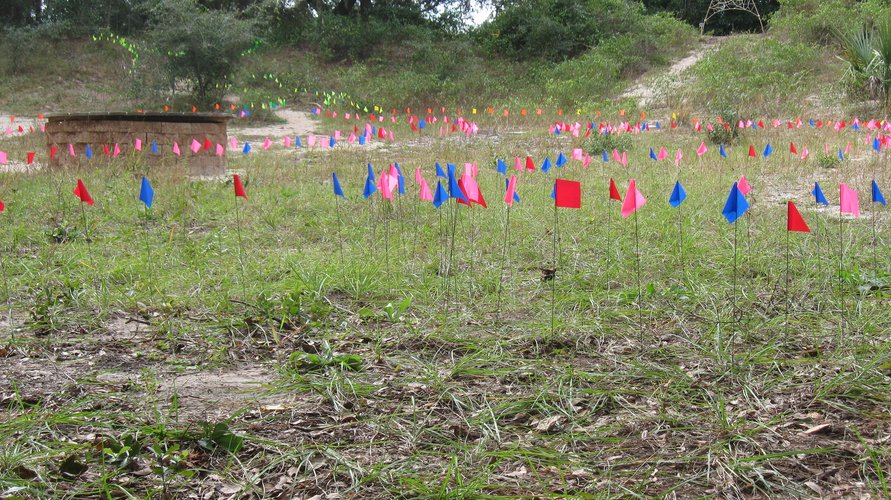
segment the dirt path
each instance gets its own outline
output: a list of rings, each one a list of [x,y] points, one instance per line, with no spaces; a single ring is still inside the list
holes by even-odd
[[[705,37],[700,45],[685,57],[676,61],[666,70],[655,73],[649,73],[642,76],[637,83],[625,91],[620,97],[625,98],[631,98],[636,99],[641,107],[649,106],[655,94],[654,83],[658,80],[667,81],[670,88],[675,88],[683,85],[684,81],[677,78],[681,73],[701,60],[704,56],[713,51],[720,45],[722,39],[718,37]]]
[[[285,123],[279,123],[256,127],[250,126],[241,126],[234,121],[229,134],[241,137],[274,138],[282,138],[286,136],[299,136],[304,137],[311,133],[317,133],[316,129],[318,122],[314,119],[310,113],[286,108],[283,108],[275,111],[276,116],[285,120]]]

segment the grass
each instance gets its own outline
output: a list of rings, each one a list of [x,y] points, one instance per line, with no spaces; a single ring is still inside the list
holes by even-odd
[[[682,128],[632,136],[627,169],[613,162],[519,175],[520,203],[511,209],[511,233],[500,315],[496,311],[504,211],[494,157],[567,155],[583,140],[544,135],[552,116],[501,119],[480,114],[483,133],[474,139],[414,137],[403,122],[395,126],[397,141],[377,149],[339,147],[334,150],[232,154],[229,167],[243,173],[249,200],[239,204],[244,254],[240,254],[231,182],[188,181],[182,164],[149,169],[138,159],[52,171],[1,174],[4,299],[13,315],[0,340],[4,366],[0,379],[0,494],[29,497],[92,496],[162,497],[198,493],[303,496],[336,492],[363,497],[574,496],[813,496],[821,493],[887,496],[890,332],[887,209],[866,209],[869,179],[889,186],[887,157],[877,162],[856,134],[811,129],[746,131],[725,161],[712,149],[704,162],[692,156],[702,137]],[[479,182],[491,208],[434,207],[415,202],[414,168],[432,182],[433,161],[479,164]],[[838,275],[839,222],[832,210],[815,210],[807,192],[819,180],[829,195],[840,180],[860,189],[865,218],[844,222],[845,274]],[[549,196],[554,175],[583,182],[583,209],[559,211],[560,254],[556,282],[541,279],[552,261],[553,210]],[[743,173],[754,187],[751,212],[740,221],[737,304],[731,278],[734,230],[720,215],[730,184]],[[610,176],[624,189],[632,177],[649,201],[639,212],[642,295],[638,304],[633,219],[622,220],[606,195]],[[368,161],[378,170],[397,160],[405,174],[408,194],[391,205],[359,197]],[[825,169],[781,154],[779,144],[845,144],[855,144],[854,158]],[[783,201],[794,198],[814,233],[791,235],[793,287],[785,294]],[[454,274],[448,284],[441,272],[446,226],[455,217]],[[3,142],[13,159],[43,148],[38,134]],[[686,151],[681,168],[647,159],[649,146]],[[135,198],[143,173],[155,185],[155,208],[146,213]],[[87,230],[73,188],[80,176],[98,204],[86,208]],[[678,212],[666,200],[677,177],[690,196]],[[775,144],[773,158],[746,160],[747,144]],[[329,181],[335,170],[349,198],[336,206]],[[684,218],[684,273],[679,270],[677,216]],[[873,216],[877,217],[878,270],[870,247]],[[551,328],[551,284],[556,287],[555,330]],[[341,126],[323,118],[323,130]]]

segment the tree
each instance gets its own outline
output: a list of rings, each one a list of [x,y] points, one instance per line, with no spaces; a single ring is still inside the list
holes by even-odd
[[[250,47],[254,39],[254,27],[252,21],[239,19],[233,11],[208,10],[193,0],[162,0],[151,10],[151,26],[147,36],[166,59],[165,67],[170,80],[185,79],[191,82],[193,93],[198,100],[207,103],[220,99],[225,91],[225,83],[236,70],[243,53]]]

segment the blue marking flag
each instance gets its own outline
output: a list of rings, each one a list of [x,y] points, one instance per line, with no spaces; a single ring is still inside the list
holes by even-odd
[[[871,188],[872,198],[872,203],[879,203],[884,206],[888,205],[876,181],[872,180]]]
[[[246,142],[242,151],[244,155],[246,155],[250,153],[252,148],[251,148],[250,144]]]
[[[147,178],[143,175],[139,196],[139,200],[143,202],[147,208],[151,208],[153,201],[154,191]]]
[[[839,148],[838,151],[838,157],[840,161],[844,161],[845,160],[843,152],[841,148]]]
[[[358,141],[360,146],[361,146],[365,145],[366,141],[366,137],[364,134],[359,136],[359,140]]]
[[[368,172],[366,179],[365,185],[363,191],[363,198],[368,199],[377,189],[375,183],[374,173],[371,164],[367,164]]]
[[[724,148],[723,144],[722,143],[719,147],[720,149],[719,151],[721,156],[724,158],[727,158],[728,156]]]
[[[815,202],[818,204],[829,205],[828,200],[826,199],[824,194],[819,183],[815,182],[812,192],[815,198]]]
[[[455,166],[451,164],[448,164],[448,192],[450,198],[455,198],[469,205],[469,201],[460,186],[455,176]]]
[[[560,152],[556,161],[556,167],[560,168],[568,162],[567,158],[564,156],[562,152]]]
[[[497,172],[501,174],[506,175],[507,167],[503,160],[499,159],[497,161]]]
[[[676,208],[682,204],[686,198],[686,193],[680,182],[676,181],[674,188],[670,196],[669,202],[672,207]]]
[[[881,143],[878,138],[877,136],[873,141],[872,146],[872,147],[875,151],[880,152],[881,148]]]
[[[436,175],[438,177],[447,178],[446,174],[443,170],[438,162],[435,163]]]
[[[155,140],[153,140],[151,145],[151,149],[152,153],[157,155],[159,153],[157,144]]]
[[[763,154],[764,157],[768,157],[772,154],[773,150],[772,151],[772,146],[768,143],[765,148]]]
[[[733,223],[746,212],[749,207],[749,205],[746,199],[738,187],[737,182],[734,182],[724,206],[722,213],[729,223]]]
[[[302,147],[302,144],[299,137],[295,135],[294,141],[295,147]]]
[[[85,149],[85,155],[88,159],[92,159],[93,154],[92,153],[92,149],[90,145],[87,145]]]
[[[607,150],[603,150],[602,155],[602,160],[604,163],[608,163],[609,161],[609,157],[606,151]]]
[[[433,204],[435,208],[438,208],[446,202],[449,198],[448,194],[443,186],[442,187],[441,181],[437,180],[437,188],[436,188],[433,200]]]
[[[333,136],[330,136],[329,141],[329,146],[330,148],[334,148],[336,146],[336,142]]]
[[[652,147],[649,150],[649,156],[652,160],[657,161],[657,157]]]
[[[332,172],[333,190],[335,196],[339,196],[345,198],[345,195],[342,189],[337,176],[336,172]]]
[[[551,169],[552,165],[550,160],[548,156],[546,156],[540,168],[543,173],[546,173]]]

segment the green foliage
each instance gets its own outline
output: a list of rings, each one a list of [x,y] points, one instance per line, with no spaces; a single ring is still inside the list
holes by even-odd
[[[839,32],[849,33],[859,26],[891,17],[891,4],[886,0],[779,0],[780,8],[771,18],[770,23],[771,29],[785,35],[795,41],[827,45],[837,43],[834,33]]]
[[[319,353],[295,352],[290,355],[285,370],[300,373],[323,371],[329,368],[356,372],[362,370],[364,362],[361,356],[353,354],[338,354],[333,351],[329,344],[325,340]]]
[[[863,26],[856,30],[847,33],[837,32],[844,49],[841,57],[847,64],[846,79],[850,89],[855,96],[860,96],[879,101],[887,112],[891,109],[891,17],[872,28]]]
[[[837,155],[833,154],[821,153],[816,156],[816,165],[821,168],[826,169],[833,169],[838,167],[840,163],[840,160]]]
[[[692,76],[690,84],[668,91],[667,99],[694,101],[707,108],[709,112],[722,113],[728,110],[739,110],[748,113],[771,113],[776,114],[800,112],[805,97],[818,92],[826,78],[833,77],[821,69],[820,61],[823,56],[819,49],[801,43],[784,43],[775,39],[753,36],[739,36],[726,40],[714,54],[704,58],[686,71]]]
[[[629,151],[633,146],[633,142],[629,136],[625,134],[613,134],[607,133],[601,134],[593,130],[591,136],[584,141],[583,148],[592,155],[600,155],[605,151],[610,155],[614,149],[620,151]]]
[[[633,31],[607,39],[578,57],[558,64],[549,74],[553,75],[547,80],[546,91],[559,104],[572,105],[606,97],[616,93],[625,87],[626,81],[642,74],[654,66],[666,64],[672,56],[680,54],[691,45],[695,36],[693,30],[667,15],[660,15],[641,17]]]
[[[251,46],[254,39],[252,22],[240,19],[232,12],[208,10],[203,9],[193,0],[162,0],[151,10],[152,20],[148,37],[166,58],[165,70],[173,85],[178,78],[190,82],[195,97],[203,104],[220,99],[237,68],[243,52]]]
[[[644,18],[642,6],[636,3],[619,0],[522,0],[502,11],[490,22],[479,29],[479,37],[491,52],[520,60],[540,59],[558,61],[575,57],[609,38],[634,31]]]

